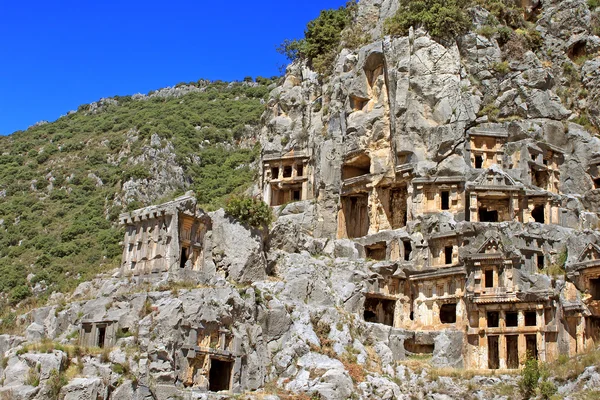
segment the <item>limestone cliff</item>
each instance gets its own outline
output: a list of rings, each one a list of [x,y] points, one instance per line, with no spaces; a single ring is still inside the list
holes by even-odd
[[[597,396],[600,325],[600,191],[598,121],[600,41],[591,24],[598,13],[581,0],[523,2],[522,18],[528,20],[530,32],[490,32],[491,13],[479,6],[469,9],[474,29],[452,41],[437,40],[420,27],[401,37],[383,36],[385,21],[398,10],[398,1],[366,0],[359,2],[354,24],[373,38],[368,45],[339,52],[330,76],[320,76],[303,60],[289,65],[283,83],[272,91],[262,118],[260,176],[256,189],[278,216],[268,234],[239,223],[221,210],[205,214],[189,194],[171,202],[122,214],[119,219],[126,229],[120,269],[79,286],[71,295],[54,294],[48,305],[16,318],[14,335],[0,335],[3,385],[0,391],[19,398],[200,398],[239,396],[243,398],[408,399],[501,399],[519,395],[517,374],[531,357],[551,366],[541,377],[537,396]],[[525,45],[527,38],[539,37],[535,46]]]

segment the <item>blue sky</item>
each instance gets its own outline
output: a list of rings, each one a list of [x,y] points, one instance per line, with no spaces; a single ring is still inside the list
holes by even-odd
[[[178,83],[202,79],[240,80],[247,76],[278,76],[278,67],[286,62],[274,49],[286,38],[300,38],[308,21],[318,16],[320,10],[342,6],[347,0],[323,0],[185,1],[181,0],[159,1],[149,0],[55,1],[0,0],[0,136],[24,129],[40,120],[52,121],[81,104],[88,103],[103,97],[141,93]]]

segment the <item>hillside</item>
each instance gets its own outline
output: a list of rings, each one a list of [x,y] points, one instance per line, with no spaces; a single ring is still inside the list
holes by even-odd
[[[148,97],[104,100],[69,115],[82,139],[111,153],[93,156],[83,144],[67,159],[47,141],[19,150],[19,168],[33,168],[44,178],[25,176],[11,204],[25,214],[37,212],[39,194],[61,200],[45,202],[55,214],[41,216],[38,231],[23,229],[23,215],[7,215],[3,227],[32,236],[8,247],[4,272],[9,280],[33,272],[32,284],[11,287],[0,329],[0,396],[19,399],[220,400],[354,399],[419,400],[597,399],[600,393],[600,4],[595,0],[426,0],[420,1],[364,0],[322,13],[307,25],[304,38],[285,41],[279,50],[292,60],[279,82],[201,85],[162,90]],[[44,268],[55,276],[69,276],[42,305],[23,297],[43,273],[35,262],[50,256],[60,266]],[[207,128],[208,119],[187,117],[185,96],[205,96],[192,109],[218,115]],[[82,264],[63,264],[63,259],[79,262],[88,246],[101,258],[88,264],[87,276],[72,276]],[[96,160],[94,166],[74,174],[51,163]],[[119,113],[118,108],[155,107],[149,128],[135,120],[144,110]],[[216,209],[230,193],[241,192],[253,182],[252,197],[237,196],[222,209]],[[42,238],[48,247],[19,252],[25,244]],[[109,131],[96,139],[80,129],[84,125]],[[58,245],[38,234],[50,228],[61,238]],[[111,149],[111,126],[120,126],[121,138]],[[11,141],[49,128],[44,124],[7,140]],[[48,193],[49,179],[61,175],[64,179]],[[225,111],[227,105],[255,104],[248,109]],[[100,253],[114,248],[113,264]],[[22,274],[10,266],[22,259]],[[121,232],[109,223],[118,215]],[[71,215],[80,217],[67,225],[62,222]],[[235,89],[247,94],[233,101]],[[86,188],[98,196],[84,196]]]
[[[194,190],[203,206],[208,209],[221,207],[229,194],[242,191],[250,185],[255,175],[253,163],[257,160],[256,134],[271,80],[259,78],[257,83],[197,82],[160,90],[148,95],[120,96],[85,105],[51,123],[43,123],[0,139],[0,292],[5,293],[2,308],[35,294],[35,301],[42,301],[54,291],[66,291],[99,272],[115,267],[120,259],[122,232],[115,222],[119,213],[180,194],[187,190]]]

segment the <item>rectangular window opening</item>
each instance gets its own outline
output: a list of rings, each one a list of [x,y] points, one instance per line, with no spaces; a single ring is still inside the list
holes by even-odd
[[[541,270],[544,268],[544,256],[542,255],[537,255],[537,267],[540,271]]]
[[[283,177],[286,178],[290,178],[292,175],[292,166],[284,166],[283,173]]]
[[[534,311],[528,311],[524,313],[525,319],[525,326],[535,326],[537,325],[536,320],[536,312]]]
[[[447,246],[444,248],[445,264],[452,264],[453,247],[451,246]]]
[[[412,251],[412,247],[410,242],[408,241],[403,241],[404,249],[404,259],[405,261],[409,261],[410,260],[410,256]]]
[[[294,190],[293,193],[293,201],[300,201],[301,199],[301,191],[299,190]]]
[[[449,210],[450,208],[450,192],[448,191],[442,191],[441,194],[441,210]]]
[[[485,271],[485,288],[493,288],[494,286],[494,278],[493,280],[494,275],[493,270],[490,269]]]
[[[297,166],[297,175],[298,177],[302,177],[304,174],[303,170],[303,166],[304,165],[300,164],[298,165]]]
[[[516,312],[507,312],[505,315],[505,319],[506,327],[517,327],[518,325],[518,313]]]
[[[272,179],[278,179],[279,177],[279,167],[272,167],[271,170],[271,175]]]
[[[180,268],[184,268],[188,258],[188,250],[186,247],[182,247],[181,249],[180,260]]]
[[[483,156],[481,155],[476,155],[475,158],[475,168],[477,169],[481,169],[483,165]]]
[[[487,326],[492,328],[495,327],[499,327],[499,312],[495,311],[491,311],[487,312]]]

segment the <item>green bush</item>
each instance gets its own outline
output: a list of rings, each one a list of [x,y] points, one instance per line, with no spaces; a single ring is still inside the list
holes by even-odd
[[[386,20],[384,24],[384,30],[386,34],[402,36],[407,34],[410,27],[424,27],[433,37],[440,38],[453,38],[467,32],[471,26],[471,20],[465,10],[471,5],[471,0],[421,0],[415,1],[402,2],[394,16]]]
[[[475,0],[474,3],[479,5],[489,11],[496,19],[496,20],[513,28],[519,28],[524,26],[525,22],[523,16],[523,10],[519,0]]]
[[[532,357],[528,356],[523,369],[521,372],[521,377],[518,383],[519,389],[524,398],[528,399],[532,397],[538,385],[538,381],[540,377],[540,373],[538,363],[536,359]]]
[[[57,400],[59,397],[61,389],[68,384],[68,381],[64,374],[55,369],[53,369],[50,373],[47,383],[48,390],[48,394],[50,399]]]
[[[317,18],[309,22],[305,31],[305,38],[298,40],[294,40],[286,39],[276,50],[285,56],[291,61],[301,58],[308,60],[310,66],[318,73],[323,74],[330,72],[332,65],[339,50],[342,39],[342,34],[345,28],[350,26],[354,15],[357,9],[355,1],[349,1],[346,5],[337,9],[323,10]],[[358,45],[363,42],[354,33],[349,33],[344,36],[348,46],[353,45]]]
[[[270,207],[264,202],[262,200],[246,196],[235,196],[228,201],[225,207],[225,213],[243,223],[256,228],[266,228],[273,222],[274,216]]]

